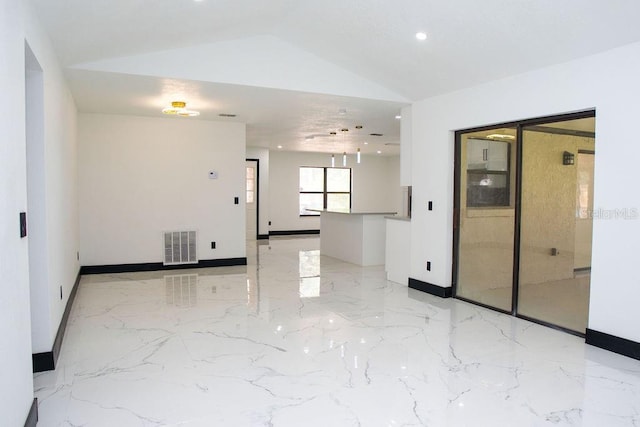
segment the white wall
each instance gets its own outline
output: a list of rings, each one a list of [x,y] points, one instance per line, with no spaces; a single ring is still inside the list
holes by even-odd
[[[413,143],[412,130],[413,126],[412,121],[412,106],[406,106],[402,108],[401,113],[400,141],[401,147],[400,163],[401,167],[400,182],[402,186],[411,186],[412,170],[412,147]]]
[[[0,103],[0,190],[0,270],[4,284],[0,301],[0,335],[4,341],[0,348],[0,411],[3,425],[12,426],[23,425],[33,398],[33,388],[31,368],[31,353],[28,260],[28,239],[20,239],[18,225],[19,212],[27,210],[25,143],[25,103],[24,36],[22,3],[11,0],[0,0],[0,88],[3,98],[11,101]]]
[[[611,210],[640,208],[640,194],[622,183],[637,181],[637,159],[640,155],[640,146],[634,143],[629,129],[640,114],[640,106],[635,98],[640,89],[640,42],[589,57],[417,102],[412,107],[413,134],[412,165],[413,200],[411,277],[443,287],[451,286],[453,204],[454,131],[471,127],[596,108],[595,209]],[[589,328],[640,342],[640,313],[637,309],[637,302],[640,297],[640,273],[635,266],[640,247],[640,222],[637,216],[633,219],[594,220],[593,253]],[[428,200],[434,200],[434,209],[431,213],[425,208]],[[425,263],[432,260],[432,271],[426,271]]]
[[[247,147],[246,158],[259,160],[259,183],[258,187],[259,193],[259,202],[258,207],[259,211],[258,226],[258,235],[269,235],[269,180],[270,178],[269,149],[257,147]]]
[[[79,268],[76,253],[78,246],[76,172],[75,106],[50,43],[26,2],[0,0],[0,94],[11,101],[0,105],[0,139],[2,146],[0,160],[0,270],[7,285],[0,300],[0,334],[8,344],[0,347],[0,377],[2,381],[0,392],[0,410],[3,425],[23,425],[33,398],[31,353],[50,351],[67,301]],[[40,136],[38,172],[40,187],[32,201],[35,209],[42,215],[38,223],[25,239],[19,239],[18,228],[18,212],[25,211],[29,222],[26,163],[27,159],[26,137],[25,66],[25,40],[40,65],[40,94],[33,99],[34,110],[40,117],[36,131]],[[33,239],[41,245],[33,267],[42,272],[41,280],[34,282],[35,289],[30,289],[28,247],[32,231],[41,234]],[[38,298],[31,307],[31,291],[38,293]],[[61,286],[63,290],[62,299],[59,294]]]
[[[331,167],[330,155],[321,153],[290,152],[272,151],[270,155],[270,208],[271,231],[311,230],[320,228],[319,217],[299,217],[299,167],[304,166],[316,166]],[[362,156],[362,164],[355,164],[355,156],[349,156],[347,167],[352,167],[352,211],[395,211],[400,212],[402,208],[402,194],[400,186],[400,176],[399,157],[369,156]],[[336,156],[336,165],[341,164],[342,156]]]
[[[42,249],[44,257],[40,265],[33,265],[34,270],[44,270],[44,281],[33,283],[31,287],[32,306],[32,336],[34,353],[51,351],[55,337],[80,266],[76,256],[79,246],[78,223],[76,111],[75,103],[67,86],[60,66],[49,39],[32,12],[26,14],[25,30],[27,42],[42,69],[43,87],[43,105],[44,115],[43,128],[44,158],[42,164],[35,165],[43,168],[35,173],[42,181],[38,186],[44,185],[44,200],[36,201],[39,205],[38,210],[44,217],[45,228],[38,230],[46,234],[40,237],[45,245]],[[30,171],[30,187],[32,175]]]
[[[113,115],[83,114],[79,116],[78,133],[80,148],[80,165],[79,169],[81,257],[82,265],[102,265],[163,262],[163,231],[198,230],[198,257],[205,260],[245,257],[245,124],[223,123],[174,117],[151,118]],[[209,179],[208,174],[212,170],[218,171],[219,179]],[[216,241],[216,250],[210,247],[210,241]],[[239,197],[239,205],[234,205],[234,197]]]

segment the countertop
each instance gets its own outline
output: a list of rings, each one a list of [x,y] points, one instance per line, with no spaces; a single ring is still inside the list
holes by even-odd
[[[309,211],[324,213],[330,213],[350,215],[383,215],[387,216],[394,215],[398,212],[362,212],[347,210],[338,210],[318,209],[306,209]]]

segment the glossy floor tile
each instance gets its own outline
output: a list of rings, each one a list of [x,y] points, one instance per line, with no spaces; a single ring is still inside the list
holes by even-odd
[[[548,425],[613,426],[640,426],[640,362],[583,344],[583,339],[453,299],[440,299],[385,280],[384,267],[359,267],[318,255],[318,238],[272,239],[249,247],[249,266],[185,271],[83,276],[56,371],[34,375],[42,426],[543,426]]]

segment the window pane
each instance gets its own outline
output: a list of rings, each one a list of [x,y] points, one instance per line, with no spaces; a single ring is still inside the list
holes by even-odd
[[[327,168],[327,192],[350,192],[350,182],[351,170],[347,168]]]
[[[317,212],[312,212],[306,210],[308,209],[323,209],[323,194],[314,194],[300,193],[299,215],[321,215]]]
[[[255,169],[252,167],[246,167],[246,203],[254,203],[255,196],[254,191],[255,193]]]
[[[312,192],[319,191],[324,191],[324,169],[322,168],[300,167],[300,191],[308,191]]]
[[[327,196],[327,210],[333,210],[344,211],[349,210],[350,206],[350,194],[333,194],[329,193]]]

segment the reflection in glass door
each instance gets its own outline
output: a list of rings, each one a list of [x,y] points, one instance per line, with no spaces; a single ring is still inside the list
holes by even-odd
[[[509,127],[476,131],[460,134],[458,145],[458,205],[459,225],[457,231],[457,242],[458,254],[457,261],[456,296],[508,312],[512,311],[513,262],[514,247],[515,195],[514,189],[516,162],[516,127]]]
[[[587,326],[591,259],[591,242],[593,199],[594,118],[575,120],[523,127],[522,138],[522,174],[519,283],[517,311],[519,315],[555,325],[584,334]]]

